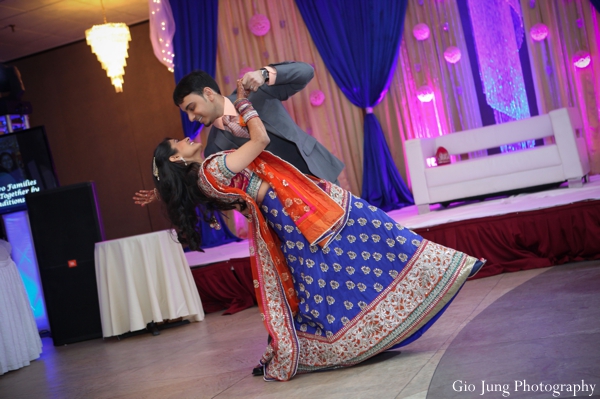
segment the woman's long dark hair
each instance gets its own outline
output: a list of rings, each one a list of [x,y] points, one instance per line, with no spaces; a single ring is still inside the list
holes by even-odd
[[[226,210],[236,209],[236,205],[240,206],[243,211],[247,206],[244,201],[238,200],[232,203],[227,203],[207,196],[198,186],[198,173],[201,165],[193,161],[186,166],[183,162],[172,162],[168,159],[177,152],[171,146],[170,138],[166,138],[155,148],[154,159],[158,173],[158,178],[153,174],[153,180],[162,201],[166,207],[167,216],[176,230],[179,242],[187,245],[193,250],[199,250],[202,243],[200,217],[206,222],[214,221],[215,213]]]

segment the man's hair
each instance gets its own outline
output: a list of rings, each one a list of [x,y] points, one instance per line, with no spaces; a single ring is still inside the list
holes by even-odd
[[[176,87],[173,93],[173,99],[176,106],[179,106],[183,101],[184,97],[192,93],[197,94],[203,97],[203,91],[205,87],[208,87],[220,95],[220,90],[215,80],[207,73],[201,70],[196,70],[183,77],[176,86]]]

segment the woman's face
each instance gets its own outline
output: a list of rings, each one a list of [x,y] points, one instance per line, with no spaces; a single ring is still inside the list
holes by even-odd
[[[186,161],[193,160],[197,160],[201,155],[202,145],[191,140],[190,141],[189,137],[182,140],[172,139],[170,140],[172,149],[176,150],[176,154],[170,157],[170,160],[175,162],[180,161],[182,156]]]
[[[5,154],[6,155],[3,155],[0,161],[1,166],[6,170],[9,171],[11,171],[13,167],[13,163],[12,159],[9,155]]]

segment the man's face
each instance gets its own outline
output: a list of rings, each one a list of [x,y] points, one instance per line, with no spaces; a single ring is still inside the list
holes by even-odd
[[[191,93],[184,97],[183,101],[179,106],[181,110],[187,114],[190,121],[197,121],[209,127],[215,120],[223,115],[223,106],[220,102],[217,95],[209,88],[205,88],[203,94]]]

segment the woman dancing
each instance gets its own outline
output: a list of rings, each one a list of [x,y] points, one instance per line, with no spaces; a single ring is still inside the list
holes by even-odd
[[[482,267],[483,262],[465,254],[429,241],[397,223],[384,212],[336,185],[301,173],[290,164],[264,150],[269,141],[265,128],[252,106],[242,85],[238,81],[238,98],[235,103],[241,126],[249,132],[250,140],[237,150],[218,153],[203,160],[200,145],[189,140],[165,139],[154,151],[153,172],[157,195],[164,203],[181,242],[196,250],[201,244],[196,206],[202,204],[209,214],[203,216],[209,221],[213,212],[235,209],[245,213],[250,223],[251,262],[257,299],[264,325],[272,339],[260,361],[266,380],[288,380],[298,373],[352,366],[388,349],[408,344],[422,335],[443,312],[468,278]],[[210,103],[208,96],[185,98],[181,107],[189,109],[198,105],[194,101]],[[138,203],[148,203],[149,199],[138,193]]]

